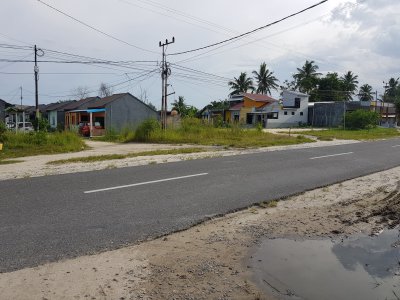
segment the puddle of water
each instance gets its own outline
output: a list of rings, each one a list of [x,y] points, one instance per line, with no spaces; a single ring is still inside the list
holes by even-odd
[[[311,240],[297,241],[285,239],[270,239],[263,242],[251,259],[251,265],[253,269],[256,283],[269,294],[272,292],[284,299],[303,299],[316,300],[322,299],[331,300],[341,299],[362,300],[375,299],[400,300],[400,234],[399,229],[385,231],[377,237],[364,236],[335,243],[330,240]]]

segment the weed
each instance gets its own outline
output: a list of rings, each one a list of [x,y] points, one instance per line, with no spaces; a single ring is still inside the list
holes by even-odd
[[[272,208],[277,207],[278,203],[278,201],[275,200],[267,202],[267,206],[268,208]]]
[[[325,187],[321,190],[326,193],[329,192],[329,188],[327,187]]]
[[[123,159],[142,156],[170,155],[184,154],[193,153],[197,153],[207,151],[206,149],[200,148],[179,148],[181,149],[158,150],[138,152],[134,153],[124,154],[118,154],[100,155],[96,156],[80,157],[61,160],[51,161],[47,163],[53,165],[73,163],[79,163],[77,162],[88,163],[101,161],[112,160]]]
[[[14,164],[16,163],[25,162],[22,160],[0,160],[0,165]]]
[[[158,164],[157,163],[157,161],[151,161],[147,163],[150,165]]]

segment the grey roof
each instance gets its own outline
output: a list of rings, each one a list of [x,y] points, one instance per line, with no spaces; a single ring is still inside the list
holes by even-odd
[[[90,97],[76,101],[72,102],[64,107],[63,108],[64,111],[68,111],[82,109],[87,109],[91,103],[95,102],[96,100],[100,100],[100,98],[96,96],[97,97]]]
[[[137,98],[128,93],[122,93],[120,94],[114,94],[110,96],[102,98],[92,103],[90,103],[89,108],[97,108],[104,107],[108,104],[114,101],[127,95],[129,95],[132,97]]]
[[[58,103],[53,103],[49,104],[46,108],[46,111],[63,111],[64,107],[70,104],[70,103],[76,101],[74,100],[68,100],[70,101],[66,101]]]

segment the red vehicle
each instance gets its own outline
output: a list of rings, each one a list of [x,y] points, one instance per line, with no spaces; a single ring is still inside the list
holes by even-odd
[[[81,122],[79,125],[79,133],[84,136],[87,137],[91,136],[90,135],[90,124],[87,122]]]

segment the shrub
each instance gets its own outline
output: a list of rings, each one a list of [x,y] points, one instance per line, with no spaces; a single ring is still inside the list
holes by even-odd
[[[155,119],[148,119],[138,126],[138,127],[135,132],[134,140],[137,141],[143,142],[148,141],[152,133],[156,132],[156,131],[161,129],[161,127],[159,121]]]
[[[352,112],[347,112],[345,115],[346,120],[345,118],[346,127],[350,129],[369,129],[377,126],[379,119],[379,114],[375,112],[366,110],[365,110],[360,109]]]
[[[41,118],[36,118],[32,123],[34,128],[39,131],[43,131],[45,132],[49,131],[50,127],[50,125],[47,119],[40,117]]]

